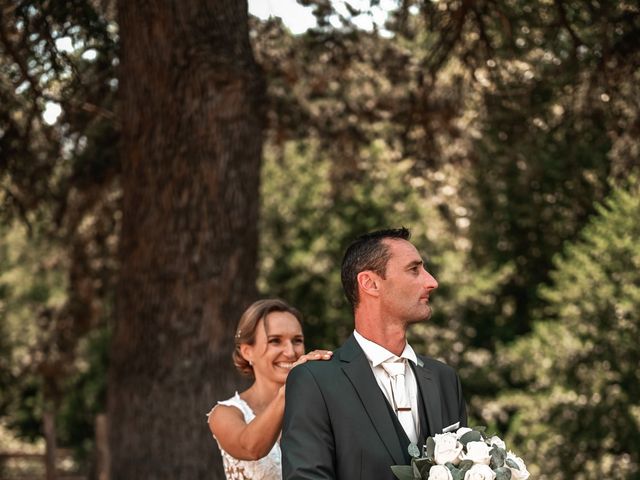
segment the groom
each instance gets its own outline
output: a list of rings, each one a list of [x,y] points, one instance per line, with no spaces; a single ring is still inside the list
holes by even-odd
[[[281,444],[283,459],[283,480],[305,479],[380,480],[394,480],[390,466],[410,463],[407,447],[411,442],[422,446],[428,436],[466,426],[466,410],[459,380],[453,369],[433,359],[417,356],[405,338],[406,330],[411,324],[428,320],[431,315],[428,296],[439,284],[425,269],[421,256],[409,240],[410,232],[403,228],[372,232],[356,239],[347,249],[342,264],[342,281],[345,293],[352,306],[355,319],[355,331],[327,362],[308,362],[293,369],[288,376],[286,387],[286,403]]]

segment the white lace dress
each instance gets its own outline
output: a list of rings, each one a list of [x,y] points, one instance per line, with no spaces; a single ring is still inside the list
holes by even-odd
[[[279,443],[277,441],[267,456],[255,461],[240,460],[233,457],[222,449],[218,441],[218,446],[222,456],[225,473],[227,480],[282,480],[281,465],[281,452]],[[223,405],[237,407],[242,413],[247,424],[256,416],[247,403],[241,399],[237,391],[234,396],[227,400],[218,402],[218,405]],[[216,407],[215,406],[207,416],[211,414]]]

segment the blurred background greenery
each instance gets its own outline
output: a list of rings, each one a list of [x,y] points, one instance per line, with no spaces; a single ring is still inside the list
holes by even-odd
[[[295,36],[279,19],[250,18],[251,45],[266,78],[266,136],[261,174],[258,290],[262,296],[281,296],[304,312],[307,347],[335,348],[352,330],[351,314],[340,289],[339,266],[342,252],[353,236],[385,226],[407,226],[441,286],[433,297],[434,319],[411,330],[411,340],[419,352],[442,359],[459,370],[473,423],[489,425],[526,459],[533,478],[611,479],[640,478],[640,315],[640,6],[631,1],[411,0],[385,3],[386,20],[365,30],[358,20],[381,8],[379,1],[347,2],[302,0],[315,14],[318,26]],[[117,107],[118,28],[113,1],[74,0],[62,2],[14,1],[2,5],[0,100],[0,423],[11,435],[31,442],[42,438],[42,414],[46,401],[55,404],[58,444],[75,449],[79,462],[92,463],[95,415],[105,410],[109,344],[118,267],[117,251],[121,216]]]

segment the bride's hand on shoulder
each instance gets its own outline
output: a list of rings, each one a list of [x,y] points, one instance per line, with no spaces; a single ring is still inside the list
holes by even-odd
[[[310,360],[329,360],[332,358],[333,352],[329,350],[315,350],[301,356],[295,361],[293,365],[294,367],[301,364],[305,363]]]

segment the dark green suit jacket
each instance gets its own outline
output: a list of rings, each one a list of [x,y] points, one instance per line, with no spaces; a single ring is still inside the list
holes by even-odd
[[[402,440],[398,435],[388,404],[376,381],[366,356],[352,335],[334,354],[331,360],[307,362],[293,369],[287,378],[285,412],[281,442],[283,466],[283,480],[315,479],[370,480],[394,480],[390,465],[407,464]],[[459,422],[459,426],[467,426],[466,410],[458,376],[452,368],[433,359],[418,356],[418,365],[413,367],[427,415],[427,423],[421,418],[421,425],[428,425],[429,432],[422,432],[421,438],[438,433]]]

